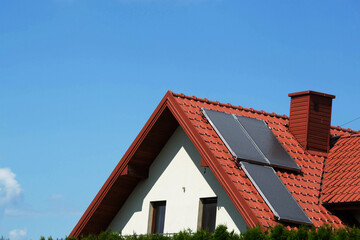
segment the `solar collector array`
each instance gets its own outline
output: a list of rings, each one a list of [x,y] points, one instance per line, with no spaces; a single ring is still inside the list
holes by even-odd
[[[205,115],[231,153],[237,158],[244,159],[251,161],[260,162],[266,164],[268,163],[260,153],[256,147],[251,141],[244,133],[244,131],[239,124],[238,120],[231,114],[206,109],[202,109]]]
[[[276,137],[274,135],[267,125],[263,120],[254,119],[236,115],[237,118],[240,123],[245,129],[246,131],[253,140],[270,164],[271,166],[290,169],[295,170],[300,170],[300,168],[283,147]]]
[[[233,114],[220,112],[203,108],[203,113],[234,157],[238,159],[243,169],[278,220],[304,224],[313,224],[277,175],[272,167],[276,167],[291,170],[300,171],[300,168],[284,148],[264,121],[252,118],[245,117]]]
[[[313,224],[309,218],[305,213],[280,179],[272,167],[253,164],[245,162],[241,162],[241,166],[256,188],[263,198],[278,220],[291,222],[295,223],[306,224]]]
[[[220,137],[233,155],[235,157],[241,160],[288,169],[299,171],[300,168],[283,147],[268,127],[264,121],[232,114],[215,111],[203,108],[203,112]]]

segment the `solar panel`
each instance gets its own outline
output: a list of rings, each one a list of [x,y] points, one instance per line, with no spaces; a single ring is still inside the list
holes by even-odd
[[[282,167],[288,169],[297,170],[301,170],[301,169],[284,148],[264,121],[252,118],[245,117],[236,115],[236,117],[254,142],[258,147],[270,163],[271,166]]]
[[[235,119],[234,115],[230,114],[207,109],[202,109],[204,114],[210,123],[218,134],[233,156],[242,159],[259,162],[265,164],[269,164],[249,138],[237,119]]]
[[[312,222],[299,205],[277,175],[273,168],[268,166],[263,166],[249,163],[245,162],[241,162],[242,168],[255,186],[277,219],[279,220],[302,224],[312,224]]]

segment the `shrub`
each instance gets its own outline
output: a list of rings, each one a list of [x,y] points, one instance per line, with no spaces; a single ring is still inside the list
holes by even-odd
[[[309,228],[305,226],[300,226],[300,228],[296,230],[294,229],[293,229],[290,231],[289,232],[288,239],[291,240],[308,240]]]
[[[273,240],[284,240],[288,239],[289,233],[290,232],[286,229],[285,229],[283,225],[276,225],[275,227],[271,228],[269,232],[268,239]]]
[[[251,229],[248,229],[243,235],[242,239],[245,240],[265,240],[265,233],[263,233],[259,226]]]
[[[64,240],[360,240],[360,229],[355,227],[351,228],[342,228],[335,231],[331,226],[327,225],[317,228],[310,228],[306,226],[301,226],[297,229],[288,230],[280,224],[263,232],[259,226],[248,230],[244,233],[240,235],[234,233],[234,231],[229,232],[226,226],[221,225],[216,228],[214,233],[209,233],[208,231],[200,230],[194,233],[189,230],[180,231],[180,232],[170,237],[165,235],[156,234],[152,235],[138,235],[134,234],[129,236],[124,236],[118,233],[107,231],[103,232],[98,235],[90,235],[86,237],[80,237],[79,239],[73,238],[67,238]],[[9,240],[2,237],[0,240]],[[47,240],[43,237],[42,236],[40,240]],[[53,240],[50,236],[48,240]]]

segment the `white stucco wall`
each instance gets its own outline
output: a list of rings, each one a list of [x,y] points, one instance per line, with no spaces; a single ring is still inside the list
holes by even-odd
[[[196,149],[180,126],[178,128],[154,161],[149,170],[149,177],[139,183],[109,226],[110,230],[122,232],[122,234],[145,234],[148,230],[148,225],[150,202],[166,200],[166,208],[164,230],[165,233],[174,233],[189,228],[196,232],[198,224],[199,199],[206,197],[218,197],[218,204],[216,220],[216,225],[223,224],[227,225],[229,230],[233,230],[238,233],[246,230],[246,224],[241,216],[209,168],[200,167],[200,156]]]

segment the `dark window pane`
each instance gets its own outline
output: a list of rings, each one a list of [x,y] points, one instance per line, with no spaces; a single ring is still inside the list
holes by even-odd
[[[156,202],[152,203],[153,207],[153,216],[152,229],[152,233],[163,233],[164,229],[165,212],[166,206],[166,202],[164,201],[160,202]]]
[[[201,228],[205,230],[209,230],[209,232],[214,232],[215,229],[216,217],[217,198],[203,198],[205,199],[201,199],[203,207],[202,220]]]

